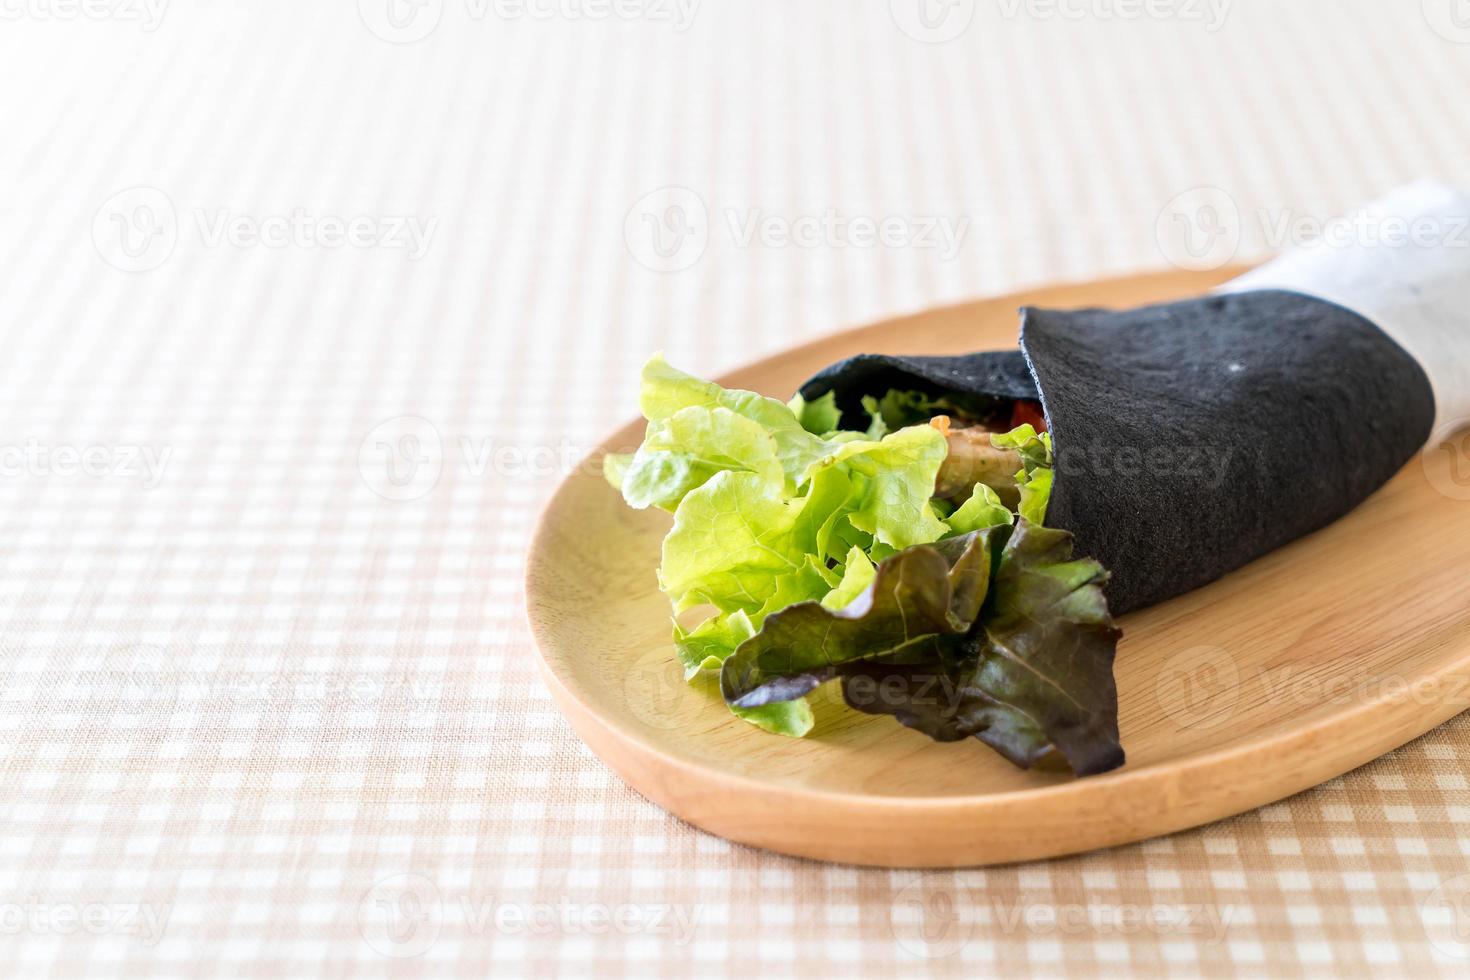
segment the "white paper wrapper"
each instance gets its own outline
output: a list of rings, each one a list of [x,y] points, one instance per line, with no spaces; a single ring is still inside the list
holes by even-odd
[[[1282,289],[1318,297],[1354,311],[1382,329],[1418,361],[1429,378],[1437,408],[1433,441],[1441,441],[1470,423],[1470,194],[1445,185],[1424,182],[1405,187],[1327,227],[1324,240],[1289,252],[1222,287],[1221,291]]]

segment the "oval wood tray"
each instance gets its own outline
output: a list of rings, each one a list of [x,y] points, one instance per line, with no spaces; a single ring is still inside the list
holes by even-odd
[[[631,511],[590,466],[570,477],[547,504],[527,561],[527,605],[548,688],[582,740],[632,787],[686,821],[729,839],[796,855],[872,866],[968,866],[1055,856],[1133,841],[1217,820],[1295,793],[1373,759],[1470,707],[1470,468],[1461,445],[1418,458],[1369,501],[1334,525],[1192,594],[1123,618],[1116,668],[1126,767],[1081,780],[1017,770],[977,741],[940,745],[891,721],[846,710],[832,684],[814,696],[818,722],[811,736],[797,741],[759,732],[728,714],[713,683],[684,684],[669,640],[669,605],[656,588],[655,571],[668,514]],[[1054,288],[936,310],[837,334],[726,375],[719,382],[784,398],[812,371],[857,352],[947,353],[1016,346],[1017,306],[1127,306],[1194,295],[1230,277],[1227,272],[1174,272]],[[599,451],[629,451],[642,437],[641,419],[610,436]]]

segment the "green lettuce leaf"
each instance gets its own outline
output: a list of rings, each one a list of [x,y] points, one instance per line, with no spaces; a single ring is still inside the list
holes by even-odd
[[[861,498],[856,500],[846,516],[852,527],[897,550],[937,540],[949,530],[935,512],[930,501],[938,471],[947,453],[947,445],[940,431],[928,426],[915,426],[887,436],[880,441],[864,440],[839,444],[831,454],[815,462],[812,471],[840,465],[852,476],[860,477]]]
[[[890,390],[880,397],[866,396],[861,400],[864,410],[870,417],[868,438],[879,438],[885,434],[914,425],[926,424],[934,417],[940,415],[977,420],[982,420],[994,414],[995,400],[957,394],[931,395],[915,390]]]
[[[754,708],[732,708],[732,712],[738,717],[768,732],[791,737],[802,737],[810,732],[816,721],[809,703],[804,697],[788,701],[773,703]]]
[[[1039,468],[1032,472],[1024,474],[1024,479],[1018,480],[1020,499],[1017,512],[1019,516],[1038,526],[1043,525],[1047,511],[1052,487],[1054,471],[1050,468]]]
[[[862,397],[863,410],[871,417],[867,434],[869,439],[878,439],[888,433],[916,424],[926,422],[937,414],[941,414],[939,401],[916,391],[891,390],[881,397],[869,396]]]
[[[799,479],[813,462],[829,452],[829,444],[805,429],[787,404],[749,391],[728,390],[673,368],[658,354],[644,366],[640,391],[640,408],[650,423],[659,423],[690,407],[711,409],[724,408],[755,423],[774,440],[776,453],[788,482],[788,488],[794,490]]]
[[[1046,433],[1038,434],[1031,424],[1023,424],[1005,433],[997,433],[991,436],[991,443],[998,448],[1015,450],[1022,458],[1028,472],[1036,467],[1050,466],[1052,458],[1050,435]]]
[[[1034,525],[1043,526],[1049,501],[1053,479],[1053,455],[1050,433],[1038,434],[1030,424],[1024,424],[1006,433],[993,435],[990,442],[998,448],[1013,449],[1021,456],[1023,467],[1015,476],[1020,493],[1019,515]]]
[[[842,578],[837,586],[821,599],[821,603],[824,607],[834,610],[842,609],[849,605],[871,586],[876,574],[875,567],[862,548],[854,547],[849,552]]]
[[[675,647],[687,681],[703,669],[717,669],[739,645],[756,633],[756,628],[745,610],[738,610],[727,615],[712,616],[691,630],[686,630],[676,620],[674,624]]]
[[[743,608],[709,617],[689,631],[675,621],[674,628],[675,645],[687,679],[691,679],[700,670],[717,669],[738,646],[757,632],[768,614],[798,603],[827,597],[840,591],[840,583],[848,581],[807,556],[798,569],[774,575],[774,589],[756,613],[749,613]],[[866,563],[866,556],[855,550],[861,561]],[[860,567],[851,577],[862,577]],[[867,564],[870,579],[872,565]]]
[[[977,484],[968,500],[951,514],[946,521],[952,533],[961,534],[994,526],[1012,524],[1014,515],[1002,502],[994,490],[983,484]]]
[[[822,565],[811,555],[806,555],[801,566],[790,572],[777,576],[775,591],[767,599],[753,619],[758,627],[768,615],[797,603],[824,597],[840,584],[841,578],[839,573]]]
[[[808,402],[799,394],[792,398],[788,406],[799,422],[809,432],[822,437],[836,432],[840,425],[841,413],[836,405],[835,392],[829,391],[814,401]]]
[[[707,602],[726,612],[742,609],[755,614],[777,590],[777,577],[801,569],[810,550],[797,525],[805,500],[787,498],[757,473],[725,471],[718,473],[705,484],[689,492],[675,511],[673,528],[664,540],[659,573],[662,587],[672,598],[677,611]]]
[[[613,487],[620,490],[627,471],[632,462],[633,454],[608,453],[603,457],[602,470],[605,480]]]
[[[688,492],[708,482],[717,472],[732,471],[753,473],[779,488],[784,478],[776,441],[758,422],[722,407],[689,406],[649,425],[644,440],[624,471],[620,486],[629,505],[638,509],[654,506],[673,511]]]

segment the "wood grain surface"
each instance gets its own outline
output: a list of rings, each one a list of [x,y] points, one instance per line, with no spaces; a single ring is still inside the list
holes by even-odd
[[[977,741],[940,745],[893,722],[845,709],[833,684],[813,695],[818,724],[801,741],[765,734],[730,716],[713,680],[684,683],[669,636],[669,607],[654,578],[668,514],[631,511],[590,464],[569,478],[548,503],[527,561],[527,606],[548,686],[562,711],[589,747],[637,791],[696,826],[736,841],[801,856],[867,865],[940,867],[1011,862],[1089,850],[1164,834],[1229,816],[1305,789],[1395,748],[1470,706],[1470,476],[1454,470],[1452,454],[1431,451],[1415,459],[1380,492],[1340,522],[1193,593],[1125,618],[1116,667],[1126,767],[1085,780],[1017,770]],[[814,370],[856,352],[950,353],[1015,346],[1018,306],[1133,305],[1190,296],[1230,277],[1225,272],[1171,272],[1048,289],[938,309],[834,335],[725,375],[719,382],[785,398]],[[627,451],[641,440],[642,420],[619,429],[598,451]]]

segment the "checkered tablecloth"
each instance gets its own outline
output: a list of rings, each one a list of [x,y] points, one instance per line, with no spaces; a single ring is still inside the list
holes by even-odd
[[[1463,976],[1470,967],[1470,722],[1456,721],[1366,768],[1285,802],[1194,832],[1084,857],[988,870],[924,873],[826,866],[737,847],[681,824],[622,785],[571,734],[540,683],[522,611],[522,562],[536,510],[578,456],[633,410],[636,368],[656,348],[687,369],[711,374],[844,325],[1046,281],[1256,257],[1357,201],[1422,175],[1470,181],[1470,21],[1458,0],[949,0],[760,0],[251,0],[0,1],[0,727],[0,971],[18,976],[387,975],[883,975]]]

